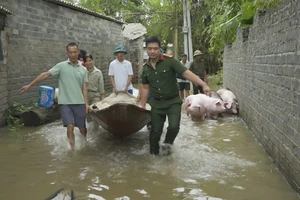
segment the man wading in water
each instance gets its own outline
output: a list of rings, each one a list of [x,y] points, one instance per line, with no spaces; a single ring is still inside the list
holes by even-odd
[[[148,98],[149,90],[153,96],[149,101],[151,108],[151,128],[149,141],[150,145],[150,153],[156,155],[159,153],[159,142],[167,115],[169,124],[164,142],[164,146],[169,150],[168,154],[171,153],[171,149],[170,145],[172,145],[179,131],[181,115],[181,110],[182,100],[179,95],[176,74],[182,75],[185,78],[203,87],[204,92],[210,96],[210,90],[206,83],[189,70],[181,63],[170,55],[160,53],[160,49],[161,43],[158,37],[154,36],[146,38],[146,43],[147,53],[149,57],[148,61],[144,64],[142,74],[142,83],[143,85],[141,89],[141,105],[144,110]]]
[[[89,109],[88,100],[87,90],[86,85],[88,81],[88,73],[87,69],[83,67],[81,63],[78,59],[79,51],[77,43],[69,43],[66,47],[66,53],[69,59],[65,61],[61,62],[57,64],[48,71],[42,73],[28,85],[24,86],[20,89],[20,92],[23,93],[30,89],[33,86],[41,82],[51,76],[59,75],[59,95],[58,102],[61,106],[61,114],[64,127],[67,127],[67,135],[71,148],[75,150],[75,143],[74,126],[79,128],[81,134],[86,138],[87,131],[86,126],[86,115]]]

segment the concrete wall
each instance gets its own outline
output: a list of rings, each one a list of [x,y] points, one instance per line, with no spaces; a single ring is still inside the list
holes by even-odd
[[[237,41],[231,45],[226,46],[224,54],[224,86],[230,88],[237,96],[240,106],[240,112],[241,116],[270,156],[291,185],[300,194],[300,51],[300,2],[295,0],[288,0],[277,9],[259,13],[255,16],[254,23],[249,29],[240,29],[238,32]]]
[[[37,101],[38,91],[38,86],[34,87],[25,94],[20,95],[19,90],[22,86],[27,84],[42,72],[48,70],[58,62],[67,59],[65,52],[65,46],[70,42],[77,42],[80,48],[85,50],[94,55],[95,66],[101,69],[103,73],[105,82],[105,90],[108,92],[112,91],[108,75],[108,68],[109,64],[114,58],[113,52],[116,45],[122,44],[126,45],[132,50],[128,41],[123,37],[122,30],[122,23],[110,18],[89,14],[79,9],[69,8],[58,4],[59,1],[52,0],[52,2],[41,0],[24,0],[20,1],[4,0],[0,4],[14,13],[11,15],[7,15],[4,29],[1,33],[2,49],[5,55],[6,62],[0,62],[0,125],[4,123],[5,110],[15,102],[26,104]],[[56,87],[57,85],[57,77],[53,77],[41,83],[43,84]],[[140,61],[130,60],[136,64]],[[128,54],[128,57],[137,58]]]

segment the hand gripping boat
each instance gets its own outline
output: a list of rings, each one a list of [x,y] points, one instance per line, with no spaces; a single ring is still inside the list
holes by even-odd
[[[101,101],[91,105],[91,115],[94,121],[99,124],[102,128],[106,130],[115,136],[124,137],[131,135],[137,132],[143,128],[147,124],[151,121],[150,107],[147,103],[146,110],[139,107],[136,97],[124,92],[119,92],[116,94],[112,93],[110,96]]]

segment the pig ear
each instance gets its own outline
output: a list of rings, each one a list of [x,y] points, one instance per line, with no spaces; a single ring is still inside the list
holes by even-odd
[[[228,102],[226,108],[229,109],[232,107],[232,103],[230,102],[229,104]]]
[[[229,103],[225,102],[224,103],[225,108],[229,108],[227,106],[229,105],[227,104]]]

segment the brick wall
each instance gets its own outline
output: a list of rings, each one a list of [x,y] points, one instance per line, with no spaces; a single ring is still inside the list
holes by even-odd
[[[1,33],[2,42],[8,43],[2,48],[7,58],[7,63],[0,62],[0,125],[4,123],[5,110],[15,102],[26,104],[26,103],[37,102],[38,90],[38,86],[33,87],[27,93],[20,95],[19,90],[23,85],[27,84],[42,72],[48,70],[57,63],[66,59],[65,46],[70,42],[78,42],[79,48],[85,50],[94,55],[95,66],[101,69],[104,75],[105,89],[108,92],[112,91],[108,75],[108,67],[110,62],[115,58],[113,54],[114,48],[120,44],[127,44],[133,50],[130,46],[129,41],[123,37],[122,30],[122,23],[113,19],[94,15],[43,0],[35,0],[9,1],[1,1],[0,4],[13,12],[13,15],[7,15],[5,23],[5,29]],[[41,84],[57,87],[57,77],[51,77]],[[129,60],[134,63],[139,63],[135,60]]]
[[[254,23],[250,28],[238,30],[237,41],[231,45],[227,45],[224,52],[224,86],[230,88],[237,96],[240,106],[240,114],[243,119],[291,185],[300,194],[300,56],[299,52],[300,46],[300,2],[295,0],[288,0],[277,9],[259,13],[255,16]]]
[[[143,42],[144,38],[142,37],[139,38],[135,40],[131,40],[129,44],[130,44],[129,55],[127,58],[131,61],[133,69],[134,75],[132,81],[134,83],[138,83],[138,78],[139,68],[142,66],[143,62]]]
[[[2,58],[0,62],[0,126],[4,125],[5,119],[6,110],[8,109],[8,93],[7,89],[8,85],[8,82],[7,75],[8,77],[7,70],[8,72],[7,67],[7,39],[8,41],[7,35],[5,31],[1,31],[0,33],[0,37],[2,49]]]

